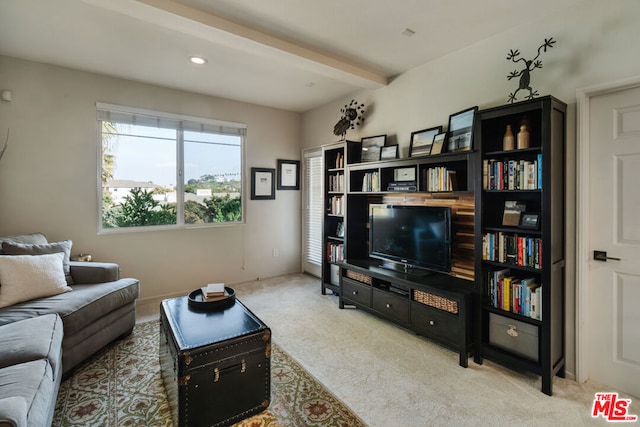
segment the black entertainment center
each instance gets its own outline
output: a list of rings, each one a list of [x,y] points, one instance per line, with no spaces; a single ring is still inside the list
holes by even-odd
[[[365,260],[351,260],[340,264],[340,280],[339,307],[343,309],[347,305],[352,305],[394,322],[421,335],[425,336],[459,352],[459,365],[467,368],[469,354],[473,345],[472,322],[473,290],[466,281],[436,272],[413,274],[390,270],[380,267],[380,261],[367,259]]]
[[[323,147],[325,212],[323,222],[322,293],[338,294],[340,309],[350,306],[363,309],[455,350],[459,353],[461,366],[467,367],[469,354],[473,352],[475,362],[481,364],[485,358],[542,376],[542,391],[551,396],[553,375],[564,376],[564,273],[564,154],[566,105],[549,96],[532,100],[474,112],[473,144],[470,150],[401,159],[360,162],[360,143],[347,141]],[[525,122],[530,134],[530,145],[515,149],[504,149],[502,142],[506,127],[518,128]],[[505,215],[509,206],[526,206],[521,223]],[[535,313],[527,293],[537,297]],[[535,217],[535,228],[523,221]]]

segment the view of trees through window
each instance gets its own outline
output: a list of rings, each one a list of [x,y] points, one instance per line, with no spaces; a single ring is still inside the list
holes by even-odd
[[[114,121],[100,120],[102,201],[101,224],[102,229],[176,225],[198,225],[218,223],[240,222],[242,218],[242,136],[142,125]]]

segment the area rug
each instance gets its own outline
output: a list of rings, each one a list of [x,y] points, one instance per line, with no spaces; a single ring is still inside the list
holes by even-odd
[[[159,322],[149,322],[137,325],[130,336],[114,343],[75,369],[71,376],[63,381],[60,388],[52,426],[103,426],[107,427],[136,426],[148,426],[169,427],[173,425],[161,375],[158,354]],[[335,426],[366,426],[355,414],[277,345],[272,343],[271,366],[272,388],[270,406],[266,411],[238,423],[236,427]]]

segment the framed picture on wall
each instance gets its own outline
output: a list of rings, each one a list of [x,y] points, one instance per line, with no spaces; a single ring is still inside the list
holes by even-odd
[[[275,169],[269,168],[263,168],[251,167],[251,180],[252,184],[251,189],[251,200],[266,200],[275,199]]]
[[[287,160],[277,159],[278,181],[277,190],[300,190],[300,161],[294,160]]]

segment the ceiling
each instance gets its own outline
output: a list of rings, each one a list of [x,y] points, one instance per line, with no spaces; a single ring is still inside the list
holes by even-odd
[[[215,0],[0,0],[0,54],[120,77],[195,92],[299,112],[303,112],[361,89],[382,87],[398,74],[527,22],[538,20],[578,3],[583,0],[538,0],[533,3],[527,0]],[[188,61],[190,55],[204,56],[209,62],[198,67]],[[413,35],[402,34],[408,29],[413,30]]]

